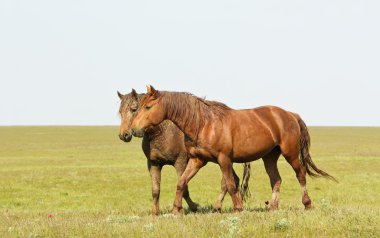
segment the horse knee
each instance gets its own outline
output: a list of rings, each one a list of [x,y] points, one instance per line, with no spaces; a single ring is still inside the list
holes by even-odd
[[[154,199],[158,199],[160,195],[160,189],[153,189],[152,192],[152,196]]]
[[[177,185],[177,191],[183,191],[185,188],[185,184],[181,183]]]

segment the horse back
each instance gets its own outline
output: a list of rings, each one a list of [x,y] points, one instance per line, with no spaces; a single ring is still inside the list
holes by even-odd
[[[234,157],[241,158],[244,160],[252,159],[252,157],[256,158],[260,158],[271,151],[274,148],[279,145],[284,138],[288,136],[287,133],[294,133],[294,131],[299,131],[298,123],[295,114],[274,106],[264,106],[252,109],[234,110],[229,114],[230,118],[231,135],[232,139]]]

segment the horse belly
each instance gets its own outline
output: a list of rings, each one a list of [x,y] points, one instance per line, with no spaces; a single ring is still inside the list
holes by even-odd
[[[232,157],[233,162],[240,162],[242,163],[260,159],[271,151],[277,146],[273,140],[271,136],[264,135],[258,136],[251,135],[247,137],[241,137],[234,141],[233,158]]]

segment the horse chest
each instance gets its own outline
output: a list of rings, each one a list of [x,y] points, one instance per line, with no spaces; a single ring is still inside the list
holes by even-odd
[[[147,158],[148,159],[152,161],[161,163],[162,164],[173,164],[176,159],[174,154],[178,152],[174,149],[172,144],[168,142],[167,137],[163,137],[163,135],[151,135],[148,137],[144,137],[143,144],[143,150]]]
[[[156,149],[151,149],[150,153],[149,154],[149,159],[153,161],[165,163],[171,163],[175,162],[175,157],[170,154],[166,153],[163,151]]]

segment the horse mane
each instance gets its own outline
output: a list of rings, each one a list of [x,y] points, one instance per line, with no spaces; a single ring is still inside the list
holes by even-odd
[[[174,92],[160,91],[158,96],[167,109],[168,117],[173,119],[180,120],[185,127],[188,127],[195,124],[195,131],[196,137],[200,130],[205,124],[208,121],[217,119],[222,120],[225,115],[226,111],[231,110],[231,108],[224,104],[220,102],[207,100],[203,98],[198,97],[190,93],[184,92]]]

